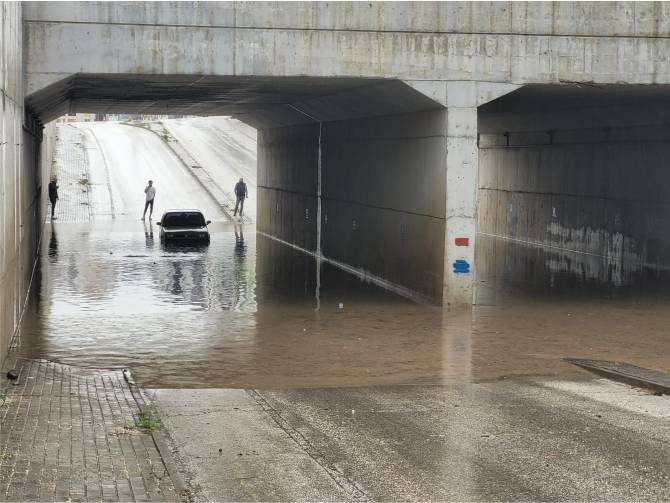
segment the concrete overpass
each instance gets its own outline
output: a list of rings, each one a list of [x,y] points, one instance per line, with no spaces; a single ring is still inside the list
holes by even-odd
[[[475,249],[477,230],[512,239],[649,262],[670,259],[670,238],[662,228],[645,220],[649,214],[663,215],[669,199],[663,161],[668,152],[665,108],[670,80],[670,4],[641,2],[347,3],[244,3],[24,2],[21,7],[3,2],[3,100],[3,159],[13,159],[4,170],[5,187],[23,187],[3,196],[3,277],[17,294],[9,303],[1,325],[11,333],[16,325],[34,246],[17,229],[39,229],[37,196],[48,166],[48,141],[39,160],[40,126],[66,112],[91,111],[233,115],[258,128],[259,230],[422,298],[450,304],[471,303],[476,274]],[[8,136],[24,124],[23,140],[18,142]]]

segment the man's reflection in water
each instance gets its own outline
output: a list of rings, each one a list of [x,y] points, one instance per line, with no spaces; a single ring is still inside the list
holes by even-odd
[[[152,224],[150,220],[149,222],[143,221],[144,226],[146,245],[147,248],[153,248],[154,243],[153,230]]]
[[[56,262],[58,257],[58,244],[56,235],[55,231],[55,227],[52,222],[51,227],[51,234],[48,247],[48,256],[50,262]]]
[[[235,253],[236,257],[240,259],[244,259],[246,255],[246,247],[244,242],[243,227],[240,225],[235,225],[234,227],[236,244],[235,245]]]
[[[248,297],[247,293],[248,287],[246,263],[246,246],[244,241],[243,228],[241,225],[234,225],[235,236],[234,281],[235,286],[233,304],[234,308],[238,310]]]

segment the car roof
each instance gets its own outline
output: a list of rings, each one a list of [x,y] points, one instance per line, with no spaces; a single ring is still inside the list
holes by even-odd
[[[202,214],[202,211],[197,209],[166,209],[163,214],[174,213],[183,213],[185,212],[198,213]]]

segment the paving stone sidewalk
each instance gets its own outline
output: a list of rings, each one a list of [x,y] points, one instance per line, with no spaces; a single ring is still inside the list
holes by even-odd
[[[14,364],[19,379],[13,381],[4,376],[0,379],[5,399],[0,404],[0,501],[178,501],[185,499],[186,494],[179,495],[168,471],[171,461],[164,460],[151,433],[137,426],[141,408],[121,371],[106,371],[102,373],[82,372],[75,368],[43,360],[18,359]]]

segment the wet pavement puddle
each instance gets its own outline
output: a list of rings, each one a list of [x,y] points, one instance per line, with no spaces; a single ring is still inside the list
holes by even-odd
[[[665,328],[670,325],[670,301],[662,287],[654,298],[612,294],[612,290],[590,290],[571,272],[546,275],[548,258],[521,249],[481,247],[491,260],[478,277],[480,305],[470,309],[451,311],[412,302],[323,263],[319,269],[312,257],[255,233],[253,228],[213,223],[210,246],[165,246],[159,241],[158,227],[132,221],[47,225],[36,286],[19,343],[20,356],[46,359],[86,368],[131,368],[139,384],[146,387],[176,388],[191,387],[273,388],[421,384],[501,379],[512,376],[583,374],[561,359],[565,356],[625,361],[645,367],[666,370],[670,341]],[[522,260],[524,252],[534,268]]]

